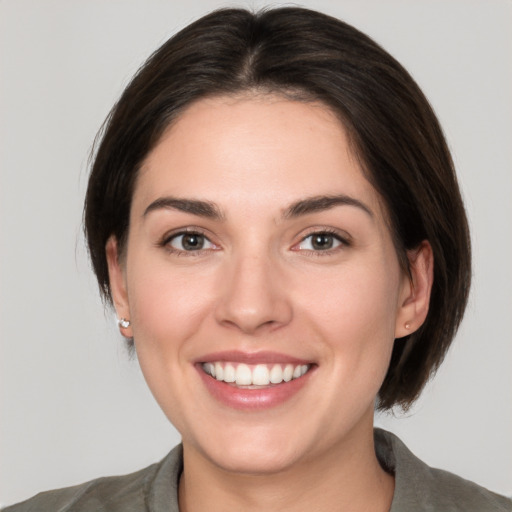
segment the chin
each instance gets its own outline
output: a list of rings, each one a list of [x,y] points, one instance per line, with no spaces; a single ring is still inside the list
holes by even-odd
[[[202,452],[204,457],[216,466],[226,471],[242,474],[270,474],[284,471],[298,462],[302,455],[309,451],[302,440],[290,438],[289,432],[279,435],[274,428],[270,431],[262,432],[251,428],[251,432],[245,431],[241,435],[231,432],[225,432],[225,436],[211,436],[203,443],[195,443],[195,450]]]
[[[262,447],[257,445],[242,447],[234,446],[223,453],[217,453],[217,450],[209,450],[212,452],[212,462],[226,471],[239,474],[256,475],[268,475],[282,472],[293,466],[297,462],[292,453],[287,453],[282,449]]]

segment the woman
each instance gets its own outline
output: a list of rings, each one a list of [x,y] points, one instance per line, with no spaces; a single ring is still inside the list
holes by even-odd
[[[429,468],[415,458],[395,436],[373,429],[373,408],[409,407],[442,361],[462,317],[469,289],[470,257],[467,223],[449,152],[435,116],[415,83],[397,62],[363,34],[335,19],[304,9],[277,9],[254,15],[242,10],[223,10],[202,18],[165,43],[138,73],[112,111],[96,154],[86,199],[85,226],[92,262],[104,297],[116,307],[121,333],[134,344],[145,379],[161,407],[184,440],[163,462],[131,475],[100,480],[39,496],[11,510],[193,510],[235,508],[245,510],[509,510],[510,501],[455,476]]]

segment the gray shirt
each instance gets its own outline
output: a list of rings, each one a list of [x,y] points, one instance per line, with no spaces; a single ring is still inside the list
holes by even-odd
[[[183,467],[182,448],[180,444],[170,452],[161,462],[129,475],[101,478],[77,486],[41,493],[26,501],[6,508],[4,512],[169,512],[179,512],[178,501],[178,482]],[[443,512],[512,512],[512,500],[494,493],[471,482],[445,471],[431,468],[414,456],[395,435],[379,429],[375,429],[375,442],[378,459],[386,470],[395,475],[395,491],[390,512],[436,511]]]

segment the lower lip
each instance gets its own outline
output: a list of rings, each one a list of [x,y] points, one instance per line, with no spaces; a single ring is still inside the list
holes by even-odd
[[[217,380],[204,372],[199,363],[196,367],[203,381],[211,395],[220,402],[234,409],[247,410],[259,410],[271,408],[279,405],[287,401],[297,394],[307,382],[314,370],[312,368],[305,374],[299,378],[279,384],[257,389],[239,388],[233,385]]]

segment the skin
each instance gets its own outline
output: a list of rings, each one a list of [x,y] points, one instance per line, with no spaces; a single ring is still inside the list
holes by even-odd
[[[120,257],[115,239],[110,239],[106,248],[114,300],[118,316],[132,320],[123,334],[134,337],[138,358],[147,383],[166,415],[183,436],[184,469],[179,488],[180,510],[306,510],[389,510],[394,486],[393,477],[382,469],[375,456],[373,441],[373,404],[388,367],[394,339],[416,330],[426,318],[432,278],[432,252],[427,242],[409,254],[412,280],[401,271],[379,195],[365,178],[349,146],[344,128],[324,105],[290,101],[275,96],[202,99],[188,108],[167,131],[145,161],[135,187],[126,249]],[[312,362],[312,370],[301,389],[282,404],[259,410],[240,410],[219,402],[208,392],[195,363],[207,353],[233,349],[246,353],[273,351]],[[213,202],[222,217],[212,218],[168,207],[148,207],[164,196]],[[365,206],[341,204],[300,215],[289,215],[289,206],[306,198],[344,194]],[[185,250],[179,233],[186,228],[206,235],[203,250]],[[326,233],[332,248],[323,251],[312,245],[311,233]]]

